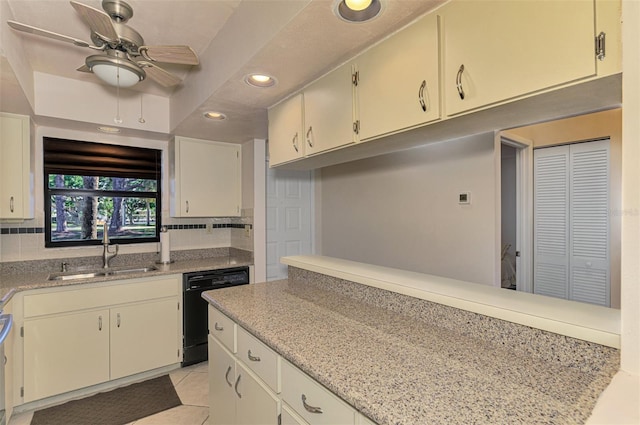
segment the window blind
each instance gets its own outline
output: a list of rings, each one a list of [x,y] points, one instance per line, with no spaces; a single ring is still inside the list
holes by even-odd
[[[161,180],[161,150],[72,140],[43,137],[43,158],[45,175],[52,174],[137,178]]]

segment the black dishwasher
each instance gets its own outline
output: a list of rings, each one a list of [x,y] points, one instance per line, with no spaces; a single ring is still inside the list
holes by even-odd
[[[208,360],[207,344],[208,332],[208,302],[200,296],[205,291],[247,284],[249,283],[249,267],[238,267],[224,269],[185,273],[183,277],[183,356],[182,367]]]

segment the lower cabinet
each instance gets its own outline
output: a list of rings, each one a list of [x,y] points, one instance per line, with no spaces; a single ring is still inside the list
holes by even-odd
[[[370,424],[350,406],[300,370],[282,358],[274,351],[244,329],[237,325],[237,332],[233,333],[228,332],[224,338],[219,339],[222,335],[209,335],[209,376],[210,384],[209,401],[210,411],[209,424],[230,425],[236,424],[251,425],[281,424],[286,425],[351,425]],[[210,321],[215,319],[220,328],[232,330],[232,321],[210,305],[209,309]],[[232,353],[228,347],[237,347],[237,353]]]
[[[240,361],[235,358],[222,344],[213,337],[209,336],[209,352],[210,408],[209,423],[222,425],[237,424],[270,424],[277,425],[280,408],[279,398],[269,389]]]
[[[175,298],[119,307],[110,311],[110,325],[111,380],[174,363],[178,361],[178,349],[175,338],[168,338],[167,335],[177,335],[179,331],[176,316],[177,306]]]
[[[109,310],[95,310],[95,311],[76,313],[25,321],[24,326],[24,400],[27,402],[55,395],[104,382],[109,381]]]
[[[170,278],[149,278],[116,283],[107,286],[48,292],[35,292],[24,296],[23,347],[23,403],[34,401],[180,362],[181,317],[180,304],[180,280],[177,276]]]

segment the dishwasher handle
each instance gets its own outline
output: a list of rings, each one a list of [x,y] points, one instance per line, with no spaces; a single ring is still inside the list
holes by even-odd
[[[2,328],[0,331],[0,345],[3,344],[11,329],[13,324],[13,315],[11,314],[1,314],[0,317],[0,324],[2,324]]]

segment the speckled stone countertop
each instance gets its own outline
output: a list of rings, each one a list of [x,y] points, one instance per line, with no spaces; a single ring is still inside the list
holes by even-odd
[[[137,278],[186,273],[186,272],[210,270],[231,267],[247,266],[253,264],[252,259],[245,256],[226,255],[217,257],[181,260],[168,264],[140,263],[136,266],[155,266],[158,270],[140,273],[117,274],[87,279],[59,280],[48,280],[51,271],[41,271],[7,274],[0,274],[0,307],[9,300],[14,293],[18,291],[73,285],[78,285]],[[82,269],[69,272],[68,274],[81,273]],[[112,269],[127,268],[127,266],[112,267]]]
[[[291,268],[288,280],[209,291],[202,294],[210,303],[366,416],[380,424],[572,424],[585,423],[597,399],[619,367],[619,352],[615,349],[538,330],[375,288]]]

